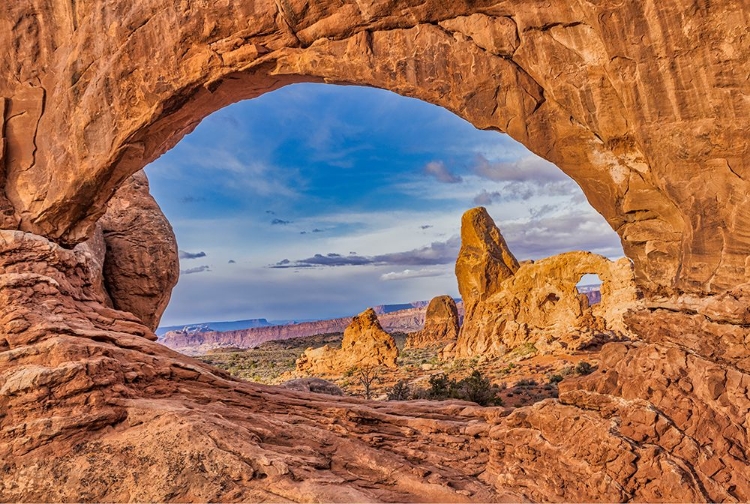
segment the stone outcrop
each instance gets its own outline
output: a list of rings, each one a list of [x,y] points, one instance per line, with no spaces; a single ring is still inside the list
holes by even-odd
[[[343,396],[343,392],[340,387],[333,383],[316,377],[311,377],[307,378],[299,378],[290,380],[283,383],[280,386],[287,389],[299,391],[325,394],[339,396]]]
[[[459,314],[455,301],[450,296],[444,295],[433,298],[426,309],[424,329],[410,334],[406,340],[404,349],[421,348],[441,344],[445,345],[457,339],[459,331]]]
[[[51,0],[35,0],[33,4],[16,2],[1,11],[0,45],[8,56],[0,65],[0,94],[5,192],[0,207],[5,229],[15,227],[69,244],[86,240],[120,183],[175,144],[208,114],[230,103],[300,81],[357,84],[383,88],[445,107],[480,128],[503,131],[555,164],[577,181],[592,204],[620,234],[642,290],[658,294],[719,292],[750,279],[747,257],[749,193],[746,80],[748,69],[745,10],[741,1],[722,0],[705,5],[679,0],[652,9],[651,4],[565,1],[552,4],[418,0],[402,6],[386,2],[243,1],[223,4],[143,0],[135,6],[100,1],[63,7]],[[101,37],[101,26],[109,30],[105,42]]]
[[[128,2],[4,2],[0,14],[0,184],[0,501],[316,500],[321,501],[600,501],[750,501],[749,462],[748,282],[750,278],[750,197],[747,79],[749,65],[746,6],[736,0],[649,2],[342,1]],[[457,403],[370,403],[237,382],[216,370],[150,341],[155,336],[139,317],[114,309],[100,286],[96,249],[65,249],[90,239],[116,188],[192,130],[204,116],[228,104],[301,81],[370,85],[444,106],[480,128],[506,132],[577,180],[590,202],[619,234],[644,300],[623,318],[634,340],[602,347],[602,365],[588,377],[561,382],[559,398],[512,411]]]
[[[8,501],[316,500],[321,501],[613,501],[747,501],[750,497],[748,429],[750,402],[750,329],[738,323],[748,318],[749,288],[745,287],[692,304],[690,299],[665,299],[625,316],[642,340],[604,345],[599,368],[589,376],[561,382],[560,398],[517,409],[481,408],[468,403],[404,402],[371,402],[349,397],[326,396],[237,381],[222,372],[148,340],[150,332],[135,316],[108,308],[90,278],[94,266],[88,253],[66,250],[38,236],[0,230],[0,410],[0,499]]]
[[[297,374],[310,375],[340,375],[353,368],[365,366],[375,366],[396,367],[399,353],[394,339],[383,330],[373,309],[369,308],[352,319],[350,323],[344,331],[344,335],[340,349],[333,348],[328,345],[318,348],[310,348],[297,360],[296,368]]]
[[[179,267],[177,243],[171,226],[149,191],[148,181],[144,172],[140,171],[125,181],[110,201],[100,223],[107,252],[103,264],[103,272],[107,291],[115,308],[132,313],[141,319],[150,330],[155,330],[170,299],[172,289],[179,279]]]
[[[623,320],[624,313],[636,305],[637,298],[631,263],[625,258],[613,262],[602,256],[586,252],[569,252],[538,261],[525,261],[519,265],[508,249],[497,226],[482,207],[466,211],[462,220],[462,237],[468,240],[462,245],[456,265],[459,290],[465,295],[466,315],[458,340],[443,351],[444,357],[501,356],[523,345],[533,344],[539,352],[570,351],[579,350],[630,334]],[[590,307],[587,297],[576,290],[576,285],[585,274],[597,274],[602,281],[600,302]],[[499,270],[499,277],[491,276]]]
[[[503,281],[512,277],[519,268],[519,263],[510,251],[498,228],[484,207],[478,207],[463,213],[461,224],[461,248],[456,262],[455,269],[460,295],[467,309],[498,291]]]

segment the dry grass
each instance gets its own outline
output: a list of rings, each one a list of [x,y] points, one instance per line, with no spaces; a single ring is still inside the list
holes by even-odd
[[[527,345],[512,352],[500,359],[460,359],[442,362],[438,357],[440,346],[419,349],[403,350],[406,334],[395,333],[394,337],[400,350],[399,365],[394,369],[380,368],[377,373],[378,378],[372,385],[373,399],[385,399],[388,391],[399,381],[406,382],[411,390],[427,388],[430,376],[441,373],[451,379],[460,380],[470,375],[475,369],[501,388],[500,398],[505,406],[514,407],[526,405],[545,399],[557,397],[557,385],[560,380],[578,377],[587,367],[578,365],[583,361],[595,366],[598,362],[598,352],[583,352],[567,355],[539,355],[533,345]],[[319,347],[326,344],[339,348],[344,334],[337,333],[263,343],[257,348],[245,350],[235,349],[216,350],[199,358],[203,361],[225,370],[237,378],[268,384],[278,384],[293,377],[296,359],[309,347]],[[319,376],[335,383],[349,395],[363,395],[364,391],[353,370],[347,370],[339,375]]]

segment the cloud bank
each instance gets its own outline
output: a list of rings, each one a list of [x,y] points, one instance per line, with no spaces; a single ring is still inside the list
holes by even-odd
[[[371,256],[362,256],[350,253],[347,257],[337,253],[319,254],[304,259],[294,260],[284,259],[268,267],[278,269],[324,267],[374,265],[378,266],[389,265],[412,266],[449,264],[455,262],[460,246],[460,238],[456,235],[445,241],[436,241],[427,246],[403,252],[389,253]]]
[[[186,259],[186,260],[199,258],[206,257],[206,253],[202,251],[201,252],[193,253],[181,250],[179,252],[179,259]]]

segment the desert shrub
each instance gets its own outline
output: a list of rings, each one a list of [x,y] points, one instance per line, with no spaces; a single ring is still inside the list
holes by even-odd
[[[498,395],[500,391],[500,387],[491,383],[489,379],[483,376],[479,370],[475,370],[468,376],[455,384],[456,395],[460,398],[474,402],[483,406],[492,405],[501,405],[502,402]]]
[[[554,384],[561,382],[563,380],[563,376],[559,374],[554,374],[548,376],[549,383]]]
[[[372,396],[372,388],[375,383],[380,381],[379,375],[381,370],[378,366],[370,365],[364,365],[354,369],[354,376],[364,390],[364,397],[368,400],[370,400]]]
[[[455,380],[448,379],[446,375],[441,373],[433,375],[429,378],[429,388],[427,389],[425,398],[435,400],[444,400],[452,397],[452,393],[455,388],[456,383]]]
[[[387,391],[387,399],[399,401],[404,400],[408,400],[411,395],[411,391],[409,386],[404,380],[399,381],[392,387]]]
[[[585,361],[580,361],[574,370],[580,375],[586,375],[590,374],[593,370],[593,368],[591,364]]]
[[[517,382],[515,386],[518,387],[533,387],[538,385],[538,384],[535,380],[531,379],[522,379]]]
[[[559,374],[563,377],[569,376],[573,374],[575,369],[571,366],[565,366],[560,370]]]

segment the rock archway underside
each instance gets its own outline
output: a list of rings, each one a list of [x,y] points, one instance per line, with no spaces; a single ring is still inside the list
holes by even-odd
[[[326,501],[659,500],[750,500],[750,147],[749,7],[745,0],[630,2],[296,0],[188,1],[29,0],[0,6],[0,162],[0,430],[0,500],[322,500]],[[246,384],[149,341],[176,279],[173,235],[138,171],[178,142],[212,111],[298,81],[376,86],[443,106],[479,127],[507,133],[570,175],[620,236],[642,296],[624,317],[634,340],[605,345],[597,372],[561,383],[560,398],[513,410],[475,407],[466,403],[371,403]]]

